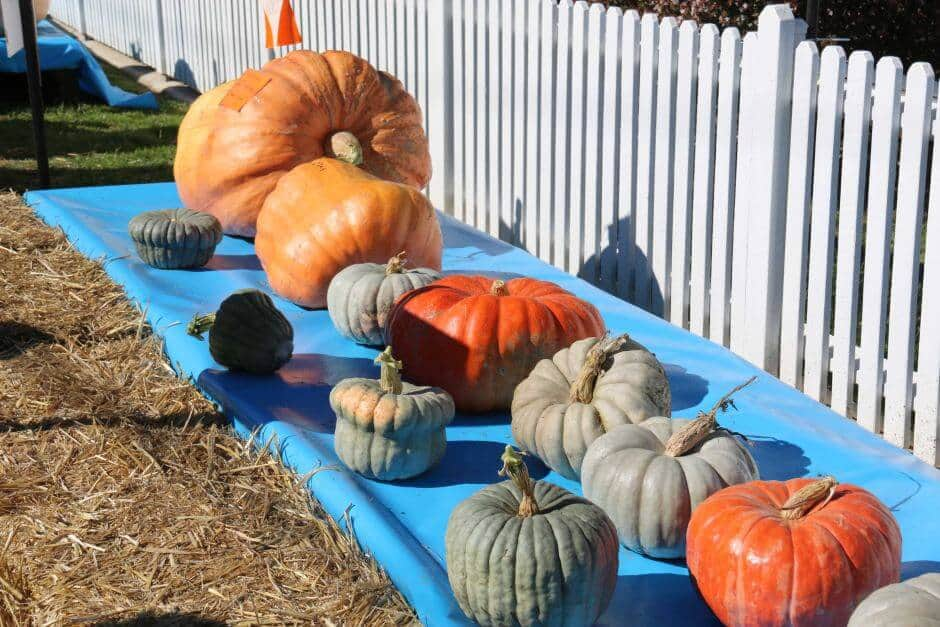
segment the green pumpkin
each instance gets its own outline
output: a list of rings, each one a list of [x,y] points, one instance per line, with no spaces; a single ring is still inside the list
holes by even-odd
[[[129,223],[129,233],[142,260],[149,265],[161,269],[177,269],[202,267],[209,261],[222,237],[222,228],[220,223],[213,215],[184,208],[143,212],[135,216]]]
[[[717,427],[716,413],[730,401],[730,395],[744,386],[740,386],[723,398],[708,412],[693,420],[654,417],[635,425],[620,425],[591,443],[583,462],[581,478],[584,495],[606,511],[616,525],[622,544],[633,551],[656,558],[668,559],[685,557],[686,531],[693,511],[709,496],[726,487],[759,479],[758,467],[752,456],[733,434]]]
[[[188,329],[189,334],[200,337],[208,330],[210,353],[215,361],[231,370],[243,371],[254,374],[271,374],[290,360],[293,350],[293,329],[286,317],[279,311],[266,293],[256,289],[247,289],[234,292],[223,301],[215,314],[196,316],[191,322]]]
[[[670,416],[671,398],[669,383],[661,364],[648,350],[625,335],[614,338],[588,338],[577,341],[556,353],[551,359],[543,359],[515,389],[511,407],[513,437],[523,449],[537,456],[548,466],[566,478],[577,480],[580,475],[581,464],[588,447],[595,439],[619,425],[637,423],[654,416]]]
[[[366,263],[355,264],[340,271],[331,281],[327,293],[327,306],[330,317],[340,334],[360,344],[373,345],[385,345],[385,325],[391,307],[402,294],[429,284],[441,278],[440,272],[427,268],[405,269],[405,252],[390,259],[386,264]]]
[[[591,626],[603,612],[611,600],[617,579],[619,545],[614,524],[598,506],[551,483],[531,480],[520,456],[507,445],[501,475],[508,475],[511,480],[486,487],[459,504],[450,515],[445,538],[447,570],[450,583],[459,605],[468,618],[484,626],[531,625]]]
[[[445,427],[454,417],[454,403],[449,394],[439,388],[413,385],[402,381],[399,374],[403,364],[392,356],[389,347],[374,360],[381,365],[380,379],[351,378],[339,382],[330,393],[330,404],[337,418],[334,445],[338,456],[348,468],[367,477],[382,480],[404,479],[420,475],[439,462],[446,449]]]
[[[849,620],[848,627],[940,627],[940,573],[928,573],[918,577],[886,586],[874,592],[858,605]]]

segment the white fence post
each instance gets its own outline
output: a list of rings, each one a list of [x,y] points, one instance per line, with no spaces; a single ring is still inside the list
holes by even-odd
[[[433,172],[428,189],[429,198],[434,206],[452,215],[454,206],[453,184],[454,178],[453,162],[454,144],[453,101],[454,60],[453,55],[453,23],[452,0],[432,0],[428,2],[427,29],[428,51],[418,51],[427,55],[428,83],[428,109],[425,113],[428,123],[428,134]]]

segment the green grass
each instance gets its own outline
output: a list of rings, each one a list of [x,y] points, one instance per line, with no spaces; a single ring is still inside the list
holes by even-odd
[[[143,111],[112,108],[96,102],[84,102],[56,104],[47,108],[45,119],[50,165],[51,187],[57,188],[167,181],[171,181],[177,129],[188,105],[169,99],[160,98],[160,111]],[[0,103],[0,189],[13,189],[19,192],[34,188],[39,184],[34,153],[30,109],[27,104]],[[105,66],[105,70],[112,82],[123,89],[138,93],[143,91],[142,87],[115,69]]]

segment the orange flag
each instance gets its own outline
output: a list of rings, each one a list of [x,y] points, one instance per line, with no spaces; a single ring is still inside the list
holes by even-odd
[[[300,43],[302,39],[291,5],[290,0],[262,0],[262,5],[265,21],[266,47],[271,48],[278,46]]]

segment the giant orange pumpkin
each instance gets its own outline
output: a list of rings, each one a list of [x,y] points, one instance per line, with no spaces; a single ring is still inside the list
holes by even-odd
[[[394,77],[374,69],[367,61],[347,52],[331,51],[320,54],[308,51],[296,51],[266,64],[261,71],[250,70],[241,77],[205,93],[191,106],[180,126],[174,174],[181,199],[188,208],[210,213],[219,219],[226,233],[254,237],[257,213],[280,177],[298,165],[325,155],[339,156],[381,178],[423,188],[430,178],[430,157],[419,106]]]
[[[296,168],[281,178],[275,189],[267,198],[258,219],[255,248],[272,288],[280,295],[300,305],[313,308],[326,307],[329,283],[335,275],[348,266],[360,263],[381,263],[404,251],[415,266],[441,270],[442,234],[435,212],[427,198],[413,187],[379,179],[350,164],[330,158],[321,158]]]
[[[837,483],[831,476],[820,480],[796,479],[785,482],[757,481],[726,488],[706,499],[693,513],[687,532],[687,565],[699,591],[719,619],[727,626],[769,627],[784,626],[845,626],[855,606],[874,590],[899,580],[901,545],[900,528],[891,513],[875,496],[860,487]]]
[[[387,335],[395,353],[406,365],[405,375],[414,382],[443,388],[453,396],[457,408],[468,413],[509,408],[515,388],[541,359],[548,358],[577,340],[604,334],[604,325],[597,308],[552,283],[526,278],[503,281],[480,276],[452,275],[401,296],[388,317]]]

